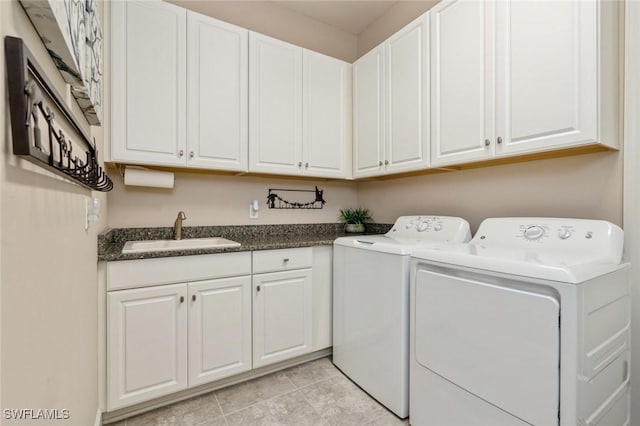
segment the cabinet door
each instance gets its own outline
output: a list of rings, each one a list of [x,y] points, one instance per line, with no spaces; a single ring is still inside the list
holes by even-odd
[[[350,169],[351,133],[351,67],[348,63],[305,49],[303,53],[303,150],[304,173],[310,176],[344,178],[348,177]]]
[[[493,134],[494,112],[493,108],[495,94],[494,81],[494,3],[481,1],[445,0],[430,9],[431,20],[431,165],[436,166],[462,163],[492,157],[494,153]]]
[[[162,1],[116,1],[111,3],[112,34],[111,59],[111,112],[112,122],[111,145],[111,160],[116,161],[175,166],[185,165],[186,133],[186,10]]]
[[[537,152],[564,146],[568,147],[597,141],[598,106],[597,101],[598,51],[597,14],[598,2],[588,2],[577,0],[555,2],[513,1],[497,2],[497,90],[497,136],[503,140],[497,147],[497,155],[509,155],[518,153]]]
[[[178,284],[112,292],[107,296],[108,328],[107,333],[108,407],[110,411],[181,390],[187,388],[187,289],[185,284]]]
[[[189,11],[187,15],[187,50],[188,70],[187,87],[188,93],[187,120],[188,166],[225,170],[247,171],[248,145],[248,30],[216,20],[212,18]]]
[[[301,146],[302,140],[302,48],[266,36],[251,32],[249,36],[249,92],[250,114],[249,130],[250,148],[250,171],[283,174],[302,174]]]
[[[429,118],[428,114],[429,108],[429,14],[426,13],[392,36],[386,43],[386,125],[386,141],[385,160],[387,173],[392,173],[426,168],[428,164]]]
[[[189,386],[195,386],[246,371],[251,370],[251,279],[248,275],[193,283],[189,283]]]
[[[353,66],[353,177],[360,177],[373,176],[383,173],[384,149],[384,55],[384,45],[380,45],[356,61]]]
[[[310,352],[312,347],[312,290],[311,269],[253,275],[254,310],[253,323],[253,364],[254,368],[274,363]]]

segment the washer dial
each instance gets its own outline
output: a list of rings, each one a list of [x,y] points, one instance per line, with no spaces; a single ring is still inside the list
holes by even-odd
[[[429,222],[427,221],[421,221],[423,222],[419,222],[416,226],[416,230],[419,232],[423,232],[426,231],[429,227]]]
[[[537,240],[544,236],[545,232],[545,231],[541,226],[535,225],[531,225],[533,226],[529,226],[525,229],[523,234],[525,239],[531,241]]]
[[[568,239],[572,235],[572,231],[569,229],[565,228],[561,228],[558,232],[558,237],[562,240]]]

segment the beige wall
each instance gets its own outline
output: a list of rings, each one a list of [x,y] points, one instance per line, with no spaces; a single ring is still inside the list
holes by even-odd
[[[398,215],[429,214],[459,216],[469,220],[473,232],[484,218],[504,216],[537,216],[605,219],[622,226],[622,154],[618,152],[606,152],[475,169],[414,177],[363,183],[358,184],[358,199],[360,205],[371,209],[376,220],[384,222],[393,221]]]
[[[97,293],[96,232],[107,225],[104,219],[88,232],[84,230],[84,202],[90,192],[49,174],[38,167],[18,159],[11,154],[11,140],[8,116],[3,40],[0,53],[3,63],[0,72],[2,78],[0,116],[3,146],[0,151],[1,223],[0,259],[1,389],[0,408],[48,408],[69,409],[71,418],[64,425],[93,426],[97,408]],[[3,35],[21,36],[59,90],[66,91],[63,81],[17,0],[0,1],[0,27]],[[34,423],[26,421],[9,421],[2,419],[2,425],[23,425]],[[93,128],[100,147],[103,134],[99,128]],[[38,420],[38,424],[50,424]]]
[[[335,222],[340,208],[357,206],[356,183],[344,181],[306,181],[246,176],[227,176],[193,173],[178,173],[175,177],[175,188],[171,190],[142,188],[122,185],[122,178],[115,173],[111,173],[116,183],[115,189],[109,194],[108,226],[113,228],[124,227],[172,226],[178,212],[183,209],[187,216],[184,226],[205,225],[248,224],[301,223],[314,223]],[[269,188],[300,189],[313,189],[316,185],[324,191],[324,197],[327,202],[323,209],[313,210],[290,210],[268,209],[265,203]],[[249,203],[255,199],[260,201],[259,219],[248,219]],[[290,195],[313,200],[314,193]]]
[[[640,122],[637,118],[640,113],[640,54],[640,2],[625,2],[626,58],[625,69],[626,73],[625,88],[627,95],[625,99],[625,152],[624,165],[625,169],[624,184],[624,220],[625,242],[625,259],[632,263],[630,280],[631,288],[631,312],[632,316],[631,327],[631,351],[632,355],[631,364],[631,401],[638,401],[640,397],[640,267],[640,220],[640,192],[638,182],[640,178]],[[631,408],[631,425],[640,425],[640,404],[634,403]]]
[[[358,41],[356,36],[318,21],[269,1],[211,1],[189,0],[169,0],[170,2],[206,15],[273,37],[331,56],[350,62],[354,61],[358,56]]]
[[[412,0],[410,1],[399,1],[393,6],[382,16],[371,24],[362,32],[358,35],[357,46],[357,57],[360,57],[382,42],[390,36],[402,28],[414,19],[421,15],[435,5],[440,0]]]

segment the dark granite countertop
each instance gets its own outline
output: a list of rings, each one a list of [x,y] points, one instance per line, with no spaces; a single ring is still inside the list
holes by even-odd
[[[171,239],[173,230],[169,227],[147,228],[125,228],[111,229],[99,235],[98,240],[98,261],[114,261],[153,258],[260,250],[305,247],[324,245],[331,245],[336,238],[347,235],[355,235],[345,233],[342,224],[334,223],[317,224],[257,225],[216,226],[183,227],[183,239],[193,238],[220,237],[232,240],[240,243],[241,247],[163,251],[122,254],[123,245],[128,241]],[[385,233],[391,228],[392,224],[367,224],[365,234],[380,234]]]

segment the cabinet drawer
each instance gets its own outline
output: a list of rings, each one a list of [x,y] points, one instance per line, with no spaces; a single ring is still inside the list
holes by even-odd
[[[271,272],[307,268],[312,266],[312,247],[306,247],[300,248],[273,250],[257,251],[253,253],[253,273]]]
[[[227,253],[147,259],[112,262],[107,264],[107,291],[130,288],[172,283],[193,281],[251,274],[251,252],[235,252]]]

